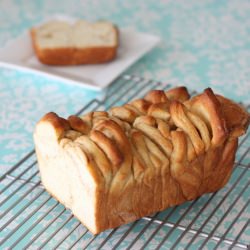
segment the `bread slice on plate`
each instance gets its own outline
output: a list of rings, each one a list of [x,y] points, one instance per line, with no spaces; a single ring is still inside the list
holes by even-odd
[[[84,20],[79,20],[74,23],[70,23],[65,21],[53,20],[55,21],[50,21],[38,27],[31,28],[31,36],[34,49],[37,57],[41,63],[51,65],[71,65],[104,63],[112,60],[116,57],[118,45],[118,30],[116,26],[109,22],[105,21],[100,21],[93,23],[88,22]]]

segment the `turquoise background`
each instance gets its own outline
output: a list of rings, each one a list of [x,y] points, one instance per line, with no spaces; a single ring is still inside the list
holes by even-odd
[[[200,91],[207,87],[211,87],[216,91],[236,100],[250,104],[250,98],[250,1],[246,0],[217,1],[213,0],[171,1],[167,0],[151,1],[135,1],[129,0],[125,1],[105,0],[107,1],[87,0],[82,1],[76,0],[52,1],[4,0],[0,2],[0,47],[4,46],[9,41],[42,20],[54,14],[63,14],[92,21],[102,19],[107,19],[114,22],[120,27],[131,27],[139,31],[150,33],[160,36],[162,40],[160,45],[141,59],[126,71],[126,73],[139,75],[149,79],[158,80],[176,85],[185,85],[193,90]],[[42,76],[0,67],[0,174],[6,171],[33,148],[32,134],[36,121],[45,113],[52,110],[63,116],[67,116],[77,111],[93,98],[99,98],[103,93],[91,91],[82,86],[71,86],[61,81],[56,81]],[[249,155],[244,160],[244,165],[249,163]],[[249,240],[250,231],[245,237]],[[250,217],[249,208],[246,215]],[[223,213],[221,209],[218,213]]]

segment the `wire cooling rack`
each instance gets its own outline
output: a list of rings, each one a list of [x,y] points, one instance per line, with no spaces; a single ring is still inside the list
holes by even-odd
[[[250,240],[250,190],[249,186],[250,174],[249,133],[240,140],[239,147],[232,176],[226,187],[216,193],[204,195],[198,199],[166,210],[112,230],[108,230],[98,235],[94,236],[67,210],[47,193],[41,185],[34,150],[30,153],[8,171],[0,177],[0,249],[134,249],[202,249],[206,248],[211,249],[248,249]],[[153,81],[134,76],[124,75],[117,80],[103,100],[93,100],[80,110],[77,115],[94,110],[105,110],[114,105],[119,105],[142,96],[151,89],[169,89],[171,85]]]

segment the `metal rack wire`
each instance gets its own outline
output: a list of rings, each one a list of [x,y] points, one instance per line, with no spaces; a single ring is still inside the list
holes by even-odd
[[[93,235],[67,210],[46,192],[40,182],[34,151],[30,153],[8,171],[0,177],[0,249],[104,249],[165,249],[182,247],[188,249],[193,247],[202,249],[206,246],[212,249],[247,249],[249,242],[250,221],[249,217],[250,207],[250,201],[249,197],[250,191],[249,182],[250,176],[249,133],[241,139],[233,173],[229,183],[221,190],[212,194],[205,195],[193,201],[168,209],[164,211],[112,230],[108,230],[98,235]],[[77,114],[93,110],[108,109],[112,106],[121,104],[142,96],[151,89],[169,89],[170,85],[134,76],[125,75],[116,80],[103,100],[93,100],[80,110]]]

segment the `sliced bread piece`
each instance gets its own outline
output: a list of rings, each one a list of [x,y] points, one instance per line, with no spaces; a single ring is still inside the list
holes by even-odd
[[[118,45],[118,30],[111,22],[101,21],[92,23],[82,20],[80,20],[72,24],[64,21],[51,21],[40,26],[31,29],[31,36],[36,55],[41,63],[51,65],[68,65],[91,64],[95,64],[107,62],[114,59],[116,57]]]

